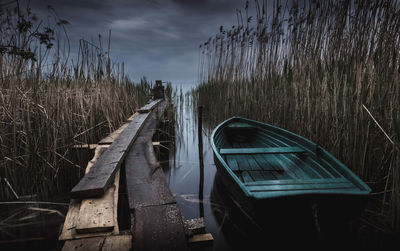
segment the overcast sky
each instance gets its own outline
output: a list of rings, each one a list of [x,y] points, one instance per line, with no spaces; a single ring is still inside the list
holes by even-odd
[[[79,38],[92,39],[98,40],[98,34],[102,35],[104,44],[108,40],[108,30],[112,31],[111,54],[114,61],[125,62],[125,70],[133,81],[139,81],[143,75],[152,81],[159,79],[172,82],[177,85],[184,84],[192,85],[198,83],[198,61],[199,45],[218,32],[221,25],[228,27],[236,24],[236,8],[244,9],[245,0],[31,0],[31,5],[34,12],[40,14],[48,11],[47,6],[52,5],[62,20],[67,20],[70,24],[66,26],[72,45],[72,51],[77,52]]]

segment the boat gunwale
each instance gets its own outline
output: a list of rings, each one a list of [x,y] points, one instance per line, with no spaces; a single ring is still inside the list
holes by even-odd
[[[261,199],[292,196],[310,195],[315,194],[321,195],[325,194],[334,195],[346,195],[367,196],[371,193],[372,189],[346,166],[327,151],[321,147],[320,150],[325,156],[321,157],[321,160],[329,163],[327,159],[331,159],[330,164],[334,164],[336,168],[340,168],[343,170],[338,170],[346,179],[354,185],[355,189],[349,190],[338,189],[332,190],[300,190],[286,191],[283,193],[277,194],[273,197],[273,192],[263,192],[266,193],[272,193],[268,196],[259,196],[258,192],[251,192],[228,165],[219,152],[214,142],[215,136],[221,132],[221,130],[232,122],[237,121],[245,121],[268,129],[269,128],[288,134],[290,136],[300,140],[298,144],[304,148],[308,152],[313,152],[309,149],[312,147],[317,147],[318,145],[310,140],[299,135],[281,128],[262,122],[244,118],[236,116],[229,118],[219,124],[213,131],[211,135],[211,146],[215,155],[220,163],[247,197],[251,197],[257,199]],[[292,137],[287,139],[293,141]],[[286,135],[280,134],[284,137]]]

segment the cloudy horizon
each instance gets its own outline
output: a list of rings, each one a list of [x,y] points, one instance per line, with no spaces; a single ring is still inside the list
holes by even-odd
[[[176,85],[182,84],[192,86],[198,82],[199,45],[218,32],[220,26],[232,26],[237,22],[235,9],[243,9],[246,0],[166,0],[162,1],[154,0],[112,0],[99,1],[89,0],[76,1],[66,0],[31,0],[32,11],[41,18],[49,13],[47,6],[51,5],[55,10],[60,18],[70,22],[66,27],[71,43],[71,53],[77,53],[80,39],[93,40],[98,41],[98,34],[102,36],[103,42],[108,42],[109,30],[111,30],[111,56],[115,62],[124,62],[126,74],[136,83],[144,76],[149,80],[153,82],[158,79],[171,82]]]

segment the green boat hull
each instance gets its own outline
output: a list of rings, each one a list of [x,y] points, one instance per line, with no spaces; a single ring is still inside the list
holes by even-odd
[[[295,218],[297,214],[301,214],[314,208],[320,212],[321,216],[331,220],[352,218],[361,212],[371,191],[369,187],[342,163],[316,144],[300,136],[280,128],[259,122],[238,117],[234,117],[225,121],[216,127],[212,134],[211,143],[214,153],[214,158],[216,166],[223,182],[238,205],[255,217],[262,217],[266,215],[284,214],[291,215]]]

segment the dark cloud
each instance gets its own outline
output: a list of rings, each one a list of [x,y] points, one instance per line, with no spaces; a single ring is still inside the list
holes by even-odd
[[[161,79],[171,81],[177,84],[193,84],[197,82],[198,46],[219,31],[219,25],[230,26],[236,23],[235,9],[244,7],[244,0],[114,0],[31,0],[32,9],[40,15],[45,15],[48,5],[52,5],[60,17],[67,20],[71,23],[67,27],[72,44],[72,50],[77,50],[79,38],[92,39],[98,39],[98,34],[102,34],[105,41],[108,36],[108,31],[112,30],[111,54],[115,60],[125,62],[125,68],[133,80],[137,81],[144,75],[151,80]]]
[[[173,0],[171,1],[180,5],[187,6],[200,6],[202,5],[203,6],[208,4],[206,3],[210,1],[204,0]]]

